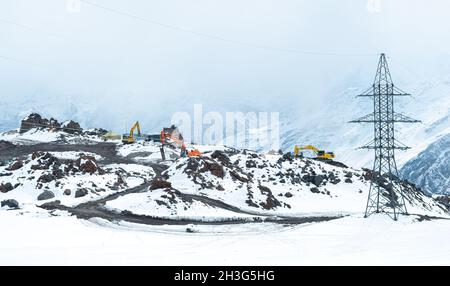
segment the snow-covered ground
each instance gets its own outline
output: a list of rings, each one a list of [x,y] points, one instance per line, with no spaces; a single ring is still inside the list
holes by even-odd
[[[125,210],[131,211],[135,214],[151,216],[156,216],[164,218],[177,219],[188,219],[206,221],[219,221],[223,219],[250,219],[256,216],[239,213],[220,208],[214,207],[199,201],[185,202],[176,197],[173,198],[169,209],[164,201],[158,200],[161,196],[168,195],[161,189],[143,193],[135,193],[120,197],[112,201],[108,201],[106,205],[109,209],[114,210],[119,212]]]
[[[42,143],[56,142],[75,143],[96,143],[104,141],[98,136],[88,135],[70,134],[63,131],[55,131],[44,129],[31,129],[24,133],[20,133],[18,129],[0,133],[0,140],[4,140],[18,145],[22,145]]]
[[[4,232],[0,240],[0,265],[7,265],[450,265],[450,245],[447,241],[450,234],[450,220],[438,220],[417,222],[411,217],[401,217],[396,223],[384,215],[374,216],[364,219],[360,215],[321,223],[284,227],[286,226],[268,223],[214,226],[195,226],[197,233],[186,233],[186,226],[139,226],[131,224],[114,224],[99,220],[89,222],[66,216],[51,216],[45,211],[38,216],[29,214],[17,215],[21,210],[4,212],[0,221],[0,227]]]
[[[6,192],[0,192],[0,200],[15,199],[23,207],[47,202],[51,200],[59,200],[65,205],[75,205],[89,200],[98,199],[115,192],[135,187],[155,177],[155,173],[151,167],[134,164],[111,164],[99,166],[95,159],[101,157],[95,154],[91,157],[85,153],[79,152],[56,152],[48,153],[43,152],[30,155],[25,161],[19,160],[13,162],[23,164],[19,169],[10,170],[10,165],[0,166],[0,186]],[[51,192],[51,196],[44,199],[38,197],[45,192]],[[7,184],[11,185],[10,189],[5,189]]]

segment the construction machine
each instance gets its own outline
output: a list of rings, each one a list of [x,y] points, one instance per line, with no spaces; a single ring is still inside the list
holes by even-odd
[[[137,136],[141,136],[141,132],[139,123],[137,120],[136,122],[131,128],[129,134],[124,134],[122,137],[122,141],[124,144],[128,144],[135,143],[136,141],[134,134],[134,132],[137,128]]]
[[[332,152],[325,152],[324,150],[320,150],[314,146],[310,145],[303,146],[299,146],[295,145],[294,150],[294,156],[297,157],[302,156],[302,152],[299,152],[303,150],[308,150],[313,151],[316,157],[314,158],[316,159],[331,160],[335,158],[335,154]]]
[[[160,138],[162,146],[161,151],[162,157],[164,161],[165,154],[164,156],[163,146],[168,145],[173,142],[177,146],[181,149],[180,156],[181,157],[198,157],[202,154],[201,153],[198,149],[194,149],[190,151],[187,151],[182,134],[179,132],[178,128],[174,125],[170,126],[172,127],[165,128],[161,131]]]

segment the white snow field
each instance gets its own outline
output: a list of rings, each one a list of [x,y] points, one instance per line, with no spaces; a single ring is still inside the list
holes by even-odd
[[[366,219],[359,215],[321,223],[285,227],[281,225],[267,223],[213,226],[194,226],[198,233],[185,233],[186,226],[145,226],[129,224],[116,225],[102,220],[85,221],[64,215],[58,216],[51,216],[46,212],[18,215],[21,210],[2,212],[0,223],[2,234],[0,241],[0,265],[450,265],[450,246],[448,239],[450,232],[450,220],[438,220],[417,222],[411,217],[401,217],[396,223],[384,215],[373,216]]]

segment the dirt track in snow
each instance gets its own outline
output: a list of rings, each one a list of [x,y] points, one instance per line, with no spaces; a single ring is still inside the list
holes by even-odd
[[[56,204],[50,203],[42,205],[41,207],[48,210],[62,210],[67,211],[80,219],[102,218],[111,221],[124,221],[133,223],[153,225],[186,225],[190,224],[213,225],[252,223],[272,222],[282,224],[298,224],[327,221],[335,219],[342,218],[342,216],[322,216],[300,217],[279,217],[268,215],[257,214],[241,210],[238,208],[227,204],[221,201],[201,196],[185,194],[180,195],[185,199],[190,199],[200,201],[212,206],[221,208],[238,213],[252,215],[254,216],[254,220],[236,219],[225,219],[218,221],[207,221],[188,219],[172,219],[140,215],[125,211],[120,213],[109,210],[105,206],[106,202],[128,194],[146,191],[151,184],[151,181],[136,187],[120,192],[108,196],[99,200],[86,202],[74,207],[68,207]]]

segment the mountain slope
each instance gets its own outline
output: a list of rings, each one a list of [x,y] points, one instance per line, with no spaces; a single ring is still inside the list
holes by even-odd
[[[429,193],[442,194],[446,194],[450,193],[450,133],[449,133],[430,145],[416,157],[406,163],[400,171],[402,177],[416,183],[419,186]]]

